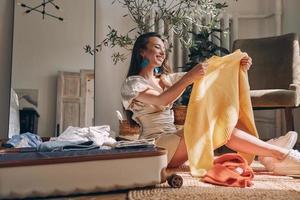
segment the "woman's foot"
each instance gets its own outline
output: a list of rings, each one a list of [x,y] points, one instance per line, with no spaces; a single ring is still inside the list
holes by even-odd
[[[289,150],[292,149],[297,141],[298,135],[295,131],[289,131],[288,133],[281,137],[272,139],[267,141],[267,143],[284,148]],[[268,171],[273,171],[274,165],[272,164],[278,161],[276,158],[270,157],[258,156],[258,161],[264,165]]]
[[[271,139],[266,142],[270,144],[271,144],[287,149],[292,149],[296,143],[297,141],[298,136],[297,132],[293,131],[289,131],[289,132],[284,135],[285,136],[279,136],[281,137]]]
[[[300,175],[300,152],[296,150],[291,149],[287,155],[283,160],[277,160],[273,163],[272,164],[272,171],[275,173],[273,174],[284,175]]]

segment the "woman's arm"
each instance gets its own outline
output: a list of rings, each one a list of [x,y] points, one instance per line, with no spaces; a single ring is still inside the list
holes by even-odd
[[[165,106],[173,102],[180,96],[187,86],[191,84],[196,80],[202,78],[205,74],[207,68],[207,64],[200,63],[194,67],[187,73],[178,81],[165,91],[160,94],[159,92],[151,89],[147,89],[147,90],[139,94],[140,95],[136,97],[136,100],[149,104],[161,106]]]
[[[192,84],[195,80],[199,79],[204,76],[207,68],[207,64],[203,63],[200,63],[194,67],[187,73],[178,81],[165,91],[163,93],[159,93],[158,91],[150,89],[145,90],[145,91],[140,93],[136,98],[137,100],[148,104],[157,105],[161,106],[161,105],[165,106],[175,101],[182,93],[188,85]],[[248,71],[252,64],[252,58],[247,55],[241,59],[240,64],[243,70]]]

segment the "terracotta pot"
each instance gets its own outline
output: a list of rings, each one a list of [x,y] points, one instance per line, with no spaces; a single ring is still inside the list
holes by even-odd
[[[174,113],[174,118],[175,118],[174,120],[176,125],[184,125],[185,120],[187,111],[187,106],[183,105],[177,105],[173,107]]]

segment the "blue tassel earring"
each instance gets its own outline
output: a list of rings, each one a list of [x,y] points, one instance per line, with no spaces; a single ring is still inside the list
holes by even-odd
[[[156,74],[160,73],[161,69],[161,67],[155,67],[154,70],[155,75]]]
[[[142,69],[147,67],[148,63],[149,65],[149,60],[144,58],[141,63],[140,66]]]

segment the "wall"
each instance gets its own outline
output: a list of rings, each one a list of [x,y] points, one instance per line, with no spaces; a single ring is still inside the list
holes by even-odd
[[[295,32],[296,34],[297,32],[300,37],[300,22],[299,24],[300,15],[299,11],[300,5],[300,1],[298,0],[283,0],[283,14],[284,12],[283,19],[283,33]]]
[[[268,36],[275,35],[275,28],[276,30],[274,18],[270,18],[260,19],[258,20],[251,17],[256,16],[262,16],[267,15],[274,12],[274,0],[262,0],[264,1],[255,0],[250,3],[246,0],[237,0],[239,1],[231,0],[226,0],[229,6],[226,10],[226,12],[238,17],[238,33],[237,38],[244,38],[263,37]]]
[[[9,123],[8,119],[9,108],[10,80],[11,57],[12,47],[13,20],[13,1],[9,0],[1,0],[0,3],[0,114],[1,112],[0,119],[0,138],[6,138],[8,131],[8,123]]]
[[[116,113],[116,109],[122,111],[121,101],[120,90],[121,85],[126,76],[129,64],[129,60],[123,63],[117,65],[113,65],[111,57],[112,53],[114,50],[105,46],[101,52],[96,54],[95,67],[95,103],[95,125],[101,125],[106,124],[111,125],[112,130],[118,131],[118,121]],[[112,5],[110,0],[101,1],[97,0],[96,5],[96,40],[97,44],[101,42],[105,37],[108,32],[108,24],[113,28],[117,28],[121,33],[125,33],[133,27],[129,20],[122,17],[126,12],[125,8],[120,7],[118,3]],[[128,53],[128,57],[130,57],[129,51]]]

